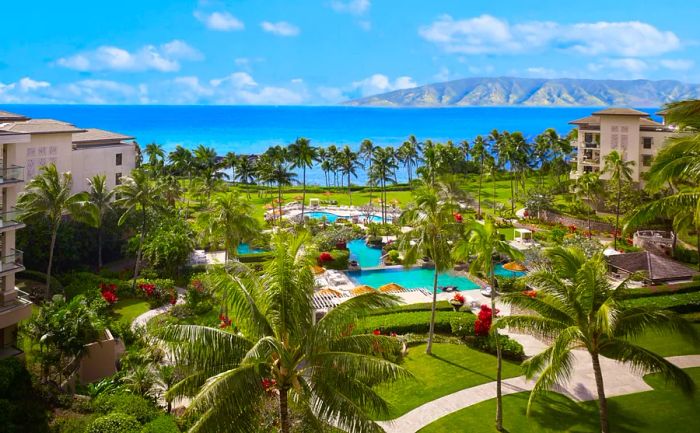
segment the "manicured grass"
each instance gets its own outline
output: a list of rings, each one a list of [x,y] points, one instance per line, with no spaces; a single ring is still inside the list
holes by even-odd
[[[209,312],[199,315],[194,315],[183,318],[174,317],[169,313],[160,315],[155,317],[149,322],[149,326],[158,326],[174,324],[179,325],[200,325],[213,327],[217,327],[220,323],[219,318],[219,312],[217,308],[212,308]]]
[[[425,344],[409,348],[409,353],[402,365],[414,375],[414,379],[395,383],[389,386],[383,386],[378,390],[379,394],[389,402],[392,407],[390,415],[387,419],[393,419],[425,403],[460,390],[495,380],[496,368],[496,360],[494,356],[471,349],[464,345],[438,343],[433,345],[433,352],[430,356],[425,353]],[[518,364],[504,360],[503,365],[503,378],[514,377],[521,374],[521,369]]]
[[[661,355],[665,357],[672,356],[696,354],[700,354],[700,345],[695,345],[690,341],[676,334],[660,334],[650,332],[641,336],[632,342]],[[693,326],[700,335],[700,323],[693,323]]]
[[[123,323],[129,324],[138,316],[150,310],[150,304],[145,300],[137,298],[129,298],[127,299],[120,299],[116,304],[113,310],[117,320]]]
[[[700,417],[697,416],[698,408],[697,402],[665,382],[659,375],[650,375],[644,378],[655,390],[651,391],[610,398],[608,402],[611,431],[619,433],[666,432],[700,432]],[[600,431],[596,401],[577,403],[562,395],[553,393],[541,396],[533,405],[530,416],[525,416],[529,393],[519,393],[503,397],[504,425],[507,431],[531,433],[548,432],[591,432]],[[494,425],[495,411],[495,398],[448,415],[420,430],[421,433],[456,432],[497,432]],[[700,384],[700,367],[686,370],[697,384]]]

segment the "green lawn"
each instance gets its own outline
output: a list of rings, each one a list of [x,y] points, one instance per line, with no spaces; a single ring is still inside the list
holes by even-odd
[[[150,305],[146,300],[137,298],[130,298],[126,299],[120,299],[116,304],[113,310],[117,320],[123,323],[129,324],[138,316],[150,310]]]
[[[402,367],[406,368],[414,375],[415,379],[403,381],[379,389],[379,394],[389,402],[392,407],[390,416],[386,419],[393,419],[425,403],[460,390],[495,380],[496,366],[496,360],[494,356],[471,349],[464,345],[438,343],[433,345],[433,355],[429,356],[425,354],[425,345],[411,347]],[[503,378],[514,377],[522,374],[519,365],[513,362],[503,361]]]
[[[639,345],[663,356],[674,356],[681,355],[700,354],[700,345],[696,345],[676,334],[669,334],[647,333],[633,341]],[[693,326],[700,335],[700,323],[693,323]]]
[[[200,325],[214,327],[218,327],[219,323],[219,310],[216,308],[212,308],[209,312],[199,315],[194,315],[182,318],[174,317],[169,313],[160,315],[155,317],[149,322],[149,326],[158,326],[174,324],[181,325]]]
[[[684,433],[700,431],[700,418],[698,414],[698,402],[684,395],[671,385],[667,385],[659,375],[650,375],[644,378],[655,390],[651,391],[609,398],[609,416],[612,431],[617,433],[666,432]],[[600,432],[596,402],[578,403],[554,392],[544,396],[533,405],[529,418],[525,412],[529,393],[519,393],[503,397],[504,425],[508,432],[528,433],[551,432]],[[440,419],[419,431],[423,433],[454,432],[497,432],[494,426],[495,408],[495,398],[456,412]],[[697,384],[700,384],[700,367],[686,370]]]

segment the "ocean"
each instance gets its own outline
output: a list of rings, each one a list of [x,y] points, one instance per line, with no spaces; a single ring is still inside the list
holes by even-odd
[[[179,144],[191,149],[201,144],[215,148],[220,155],[232,151],[238,154],[261,153],[270,146],[288,144],[301,136],[309,138],[315,146],[334,144],[340,147],[347,144],[356,150],[363,139],[368,138],[378,145],[391,145],[397,147],[411,134],[422,140],[431,139],[436,142],[470,140],[479,135],[486,135],[494,129],[522,132],[529,140],[549,127],[564,135],[572,128],[567,122],[589,115],[595,108],[487,107],[429,108],[387,108],[332,106],[236,106],[74,105],[3,105],[0,109],[23,114],[33,118],[53,118],[73,123],[77,126],[99,128],[134,136],[141,145],[153,142],[161,143],[168,152]],[[311,184],[324,184],[323,172],[316,168],[307,173],[307,182]],[[358,171],[358,176],[352,183],[362,184],[365,180],[364,171]],[[398,181],[405,181],[405,169],[397,172]],[[656,109],[642,109],[652,114]]]

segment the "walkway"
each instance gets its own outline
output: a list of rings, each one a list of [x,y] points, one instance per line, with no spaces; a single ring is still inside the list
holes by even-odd
[[[138,316],[132,321],[131,325],[131,329],[135,331],[138,328],[145,327],[149,320],[158,315],[168,312],[174,305],[168,303],[162,306],[148,311]],[[185,297],[186,291],[184,288],[176,287],[178,294],[176,305],[183,304],[185,301]]]
[[[387,433],[412,433],[453,412],[496,397],[496,382],[491,382],[462,390],[427,403],[393,420],[379,423]],[[606,396],[611,397],[653,390],[643,379],[642,375],[634,371],[627,365],[605,358],[601,358],[601,365],[603,372]],[[574,351],[575,360],[572,377],[566,385],[557,387],[556,391],[569,397],[576,401],[585,401],[597,399],[597,394],[589,353],[582,351]],[[527,381],[523,376],[502,380],[502,394],[506,395],[520,392],[531,391],[535,381]],[[681,368],[700,367],[700,354],[698,355],[674,356],[666,359]],[[523,344],[528,355],[539,352],[538,346],[545,346],[530,336],[510,334]]]

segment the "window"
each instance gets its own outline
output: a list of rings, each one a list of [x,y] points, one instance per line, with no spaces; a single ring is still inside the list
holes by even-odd
[[[122,153],[118,153],[117,155],[116,153],[116,166],[121,166],[122,164]]]
[[[623,150],[627,149],[628,143],[628,135],[624,134],[623,133],[620,137],[620,143],[621,147]]]
[[[628,133],[628,127],[626,126],[621,126],[620,128],[620,132],[625,134]]]
[[[617,134],[612,134],[611,139],[611,148],[613,149],[617,149],[618,145],[619,135]]]
[[[617,132],[619,131],[619,127],[617,126],[612,126],[611,129],[612,132]]]
[[[122,173],[116,173],[115,176],[115,185],[120,185],[121,183]]]
[[[651,166],[652,162],[652,155],[642,155],[642,164],[644,167],[648,167]]]
[[[651,137],[642,137],[643,147],[645,149],[651,149],[653,144],[653,138]]]

